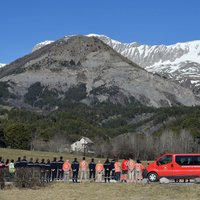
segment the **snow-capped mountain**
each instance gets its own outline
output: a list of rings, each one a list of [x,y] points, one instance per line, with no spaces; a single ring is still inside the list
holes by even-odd
[[[0,63],[0,68],[5,66],[7,64],[4,64]]]
[[[196,95],[200,96],[200,40],[182,43],[178,43],[173,45],[142,45],[136,42],[130,43],[123,43],[112,39],[104,35],[93,34],[89,34],[88,37],[96,37],[100,39],[105,43],[112,47],[116,51],[147,70],[148,71],[156,74],[165,78],[167,78],[179,83],[183,86],[192,89]],[[40,48],[49,43],[43,42],[37,45],[32,49],[36,50],[39,46]]]
[[[120,42],[103,35],[89,34],[88,36],[97,37],[121,54],[139,65],[145,68],[147,71],[155,73],[164,77],[164,78],[168,78],[180,83],[183,86],[191,88],[194,92],[196,94],[200,96],[199,92],[200,88],[200,40],[182,43],[178,43],[173,45],[152,45],[154,46],[146,45],[141,45],[135,42],[130,44]]]
[[[200,100],[196,98],[192,91],[173,82],[164,79],[147,71],[118,53],[109,46],[96,37],[89,37],[79,35],[62,38],[35,51],[23,57],[16,60],[0,70],[0,82],[6,83],[5,91],[9,91],[9,95],[4,96],[3,99],[6,102],[16,106],[30,106],[44,108],[54,106],[59,102],[61,103],[66,100],[79,101],[88,104],[95,105],[103,102],[107,103],[120,104],[134,103],[135,104],[157,107],[179,105],[184,105],[189,106],[196,105],[200,105]]]

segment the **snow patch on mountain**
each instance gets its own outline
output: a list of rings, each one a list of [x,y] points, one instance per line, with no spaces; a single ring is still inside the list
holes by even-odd
[[[0,68],[5,66],[7,64],[4,64],[0,63]]]
[[[33,52],[45,46],[54,42],[55,41],[50,40],[46,40],[46,41],[41,42],[37,44],[33,47],[32,52]]]

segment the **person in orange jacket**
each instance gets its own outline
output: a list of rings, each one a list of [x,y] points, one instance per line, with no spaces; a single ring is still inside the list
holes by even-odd
[[[100,162],[102,161],[98,161],[98,163],[97,163],[95,168],[96,170],[97,177],[96,182],[100,182],[98,183],[102,182],[102,178],[104,167],[102,163]]]
[[[71,164],[70,164],[69,160],[66,160],[63,164],[62,169],[64,173],[64,182],[69,182],[71,168]]]
[[[118,160],[117,158],[114,164],[115,174],[115,179],[118,183],[120,180],[121,170],[121,166]]]
[[[134,165],[135,173],[135,178],[136,182],[141,182],[142,178],[143,179],[142,175],[144,168],[145,167],[141,164],[140,160],[137,160],[135,166]]]
[[[121,164],[122,169],[121,182],[127,182],[128,167],[128,163],[127,159],[124,159],[122,162],[122,166]]]
[[[85,159],[85,157],[83,157],[83,159],[80,164],[81,173],[80,176],[80,181],[82,181],[83,177],[86,182],[87,178],[87,174],[88,164]]]
[[[134,182],[134,170],[135,162],[130,158],[129,157],[128,164],[128,170],[129,182]]]

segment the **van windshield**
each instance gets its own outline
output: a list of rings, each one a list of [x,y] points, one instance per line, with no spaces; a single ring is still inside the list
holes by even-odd
[[[157,165],[162,165],[167,164],[171,162],[172,162],[172,155],[165,155],[165,156],[161,158],[157,161]]]

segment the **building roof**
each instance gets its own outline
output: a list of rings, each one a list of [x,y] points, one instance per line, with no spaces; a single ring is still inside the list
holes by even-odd
[[[94,142],[90,139],[86,137],[81,137],[82,140],[82,138],[86,141],[88,142],[86,143],[92,143]]]

